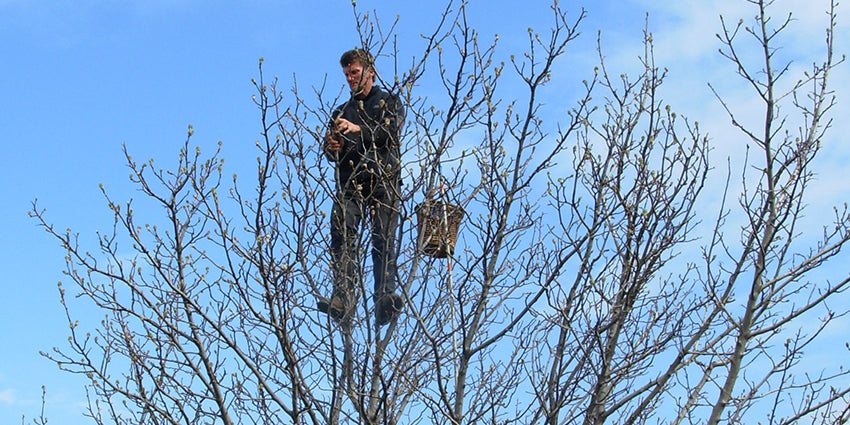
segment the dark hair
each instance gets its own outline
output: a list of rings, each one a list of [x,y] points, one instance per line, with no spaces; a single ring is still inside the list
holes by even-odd
[[[355,61],[359,62],[363,67],[365,69],[374,68],[374,59],[368,51],[358,48],[357,48],[344,52],[340,59],[340,65],[343,67],[351,65]]]

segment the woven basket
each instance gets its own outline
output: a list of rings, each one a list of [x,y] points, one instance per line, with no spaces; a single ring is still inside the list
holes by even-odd
[[[465,212],[460,206],[436,201],[426,201],[416,207],[418,222],[419,242],[421,251],[427,255],[437,258],[445,258],[453,253],[457,238],[459,226]]]

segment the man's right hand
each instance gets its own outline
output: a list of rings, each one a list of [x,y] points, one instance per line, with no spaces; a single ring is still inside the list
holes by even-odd
[[[326,136],[326,150],[331,152],[336,153],[340,152],[342,148],[342,144],[341,140],[337,134],[331,133]]]

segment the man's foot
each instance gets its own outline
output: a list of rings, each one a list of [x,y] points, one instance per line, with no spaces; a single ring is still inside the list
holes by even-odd
[[[334,296],[330,299],[321,297],[318,298],[317,307],[319,311],[330,315],[335,320],[339,321],[344,317],[345,311],[344,300],[338,296]]]
[[[376,307],[376,320],[379,326],[386,325],[398,317],[404,305],[403,299],[398,295],[394,293],[389,293],[382,296],[378,301]]]

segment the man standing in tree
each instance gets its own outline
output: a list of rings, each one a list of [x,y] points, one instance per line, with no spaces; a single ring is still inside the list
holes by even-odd
[[[355,290],[360,274],[358,248],[360,224],[365,215],[371,223],[371,236],[374,279],[374,295],[376,320],[379,325],[385,325],[397,317],[403,306],[403,299],[396,294],[397,262],[396,232],[399,224],[400,184],[400,132],[404,119],[404,108],[396,96],[375,85],[376,74],[373,57],[365,50],[355,49],[343,53],[340,62],[351,92],[351,98],[335,109],[324,144],[325,155],[336,164],[335,175],[337,191],[331,216],[331,242],[333,282],[333,293],[331,299],[319,298],[318,309],[339,320],[351,314],[356,303]]]

